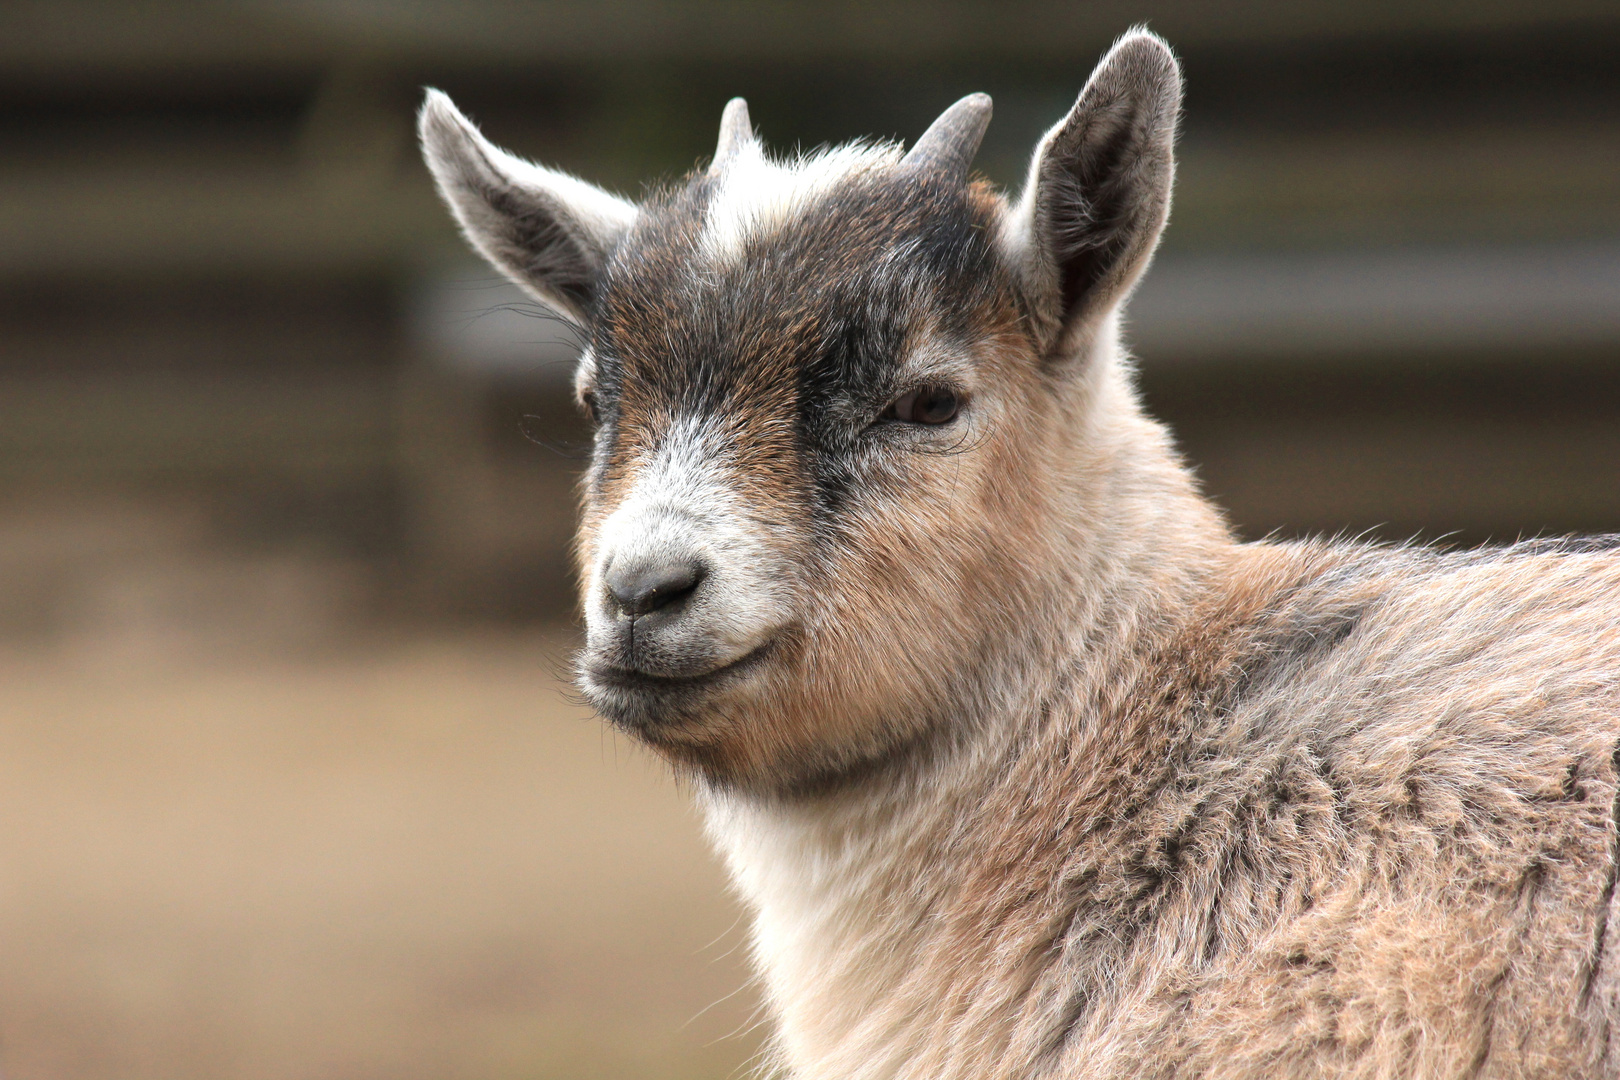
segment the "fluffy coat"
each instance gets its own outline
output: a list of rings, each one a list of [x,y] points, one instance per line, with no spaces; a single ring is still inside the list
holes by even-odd
[[[954,105],[912,149],[860,143],[789,163],[766,158],[739,100],[728,107],[714,164],[638,206],[495,149],[436,92],[421,113],[423,145],[442,193],[474,245],[521,285],[576,320],[589,343],[576,384],[598,427],[578,551],[587,631],[580,683],[601,712],[696,779],[713,838],[754,916],[754,952],[777,1028],[774,1063],[793,1078],[1620,1077],[1614,915],[1620,760],[1620,550],[1605,540],[1533,543],[1468,553],[1347,543],[1238,543],[1136,398],[1118,319],[1168,216],[1180,74],[1163,42],[1135,31],[1106,56],[1069,115],[1044,137],[1016,202],[966,175],[991,107],[981,94]]]

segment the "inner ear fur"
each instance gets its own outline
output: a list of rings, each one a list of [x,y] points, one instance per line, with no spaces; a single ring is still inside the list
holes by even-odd
[[[588,321],[601,275],[614,248],[633,224],[637,213],[634,205],[575,177],[525,161],[491,144],[442,92],[429,89],[419,115],[419,132],[424,156],[440,193],[472,246],[501,272],[538,299],[583,326]]]
[[[1007,253],[1026,284],[1048,355],[1068,355],[1110,311],[1124,301],[1147,265],[1168,215],[1174,171],[1173,146],[1181,98],[1181,69],[1168,45],[1156,35],[1138,29],[1122,38],[1100,62],[1069,114],[1045,135],[1036,149],[1026,186],[1006,229]]]

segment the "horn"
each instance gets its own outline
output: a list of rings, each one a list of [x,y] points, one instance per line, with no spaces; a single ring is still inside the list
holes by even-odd
[[[979,148],[992,114],[992,100],[986,93],[975,93],[962,98],[939,116],[903,157],[901,167],[931,172],[959,182],[965,181],[969,167]]]
[[[715,172],[730,158],[736,155],[745,145],[753,140],[753,132],[746,102],[742,97],[735,97],[728,102],[722,114],[718,144],[710,170]]]

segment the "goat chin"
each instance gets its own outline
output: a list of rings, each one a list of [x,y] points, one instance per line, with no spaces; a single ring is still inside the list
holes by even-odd
[[[575,385],[598,424],[578,547],[587,633],[580,684],[599,709],[695,778],[711,834],[754,917],[754,954],[776,1026],[775,1063],[798,1079],[1620,1076],[1609,1032],[1620,1011],[1612,919],[1620,777],[1620,546],[1600,539],[1463,552],[1325,541],[1238,543],[1136,397],[1119,317],[1168,217],[1181,73],[1165,43],[1133,31],[1104,58],[1069,114],[1042,138],[1016,201],[967,175],[991,108],[981,94],[953,105],[912,149],[862,142],[784,162],[767,157],[739,100],[727,107],[714,163],[637,205],[496,149],[438,93],[422,108],[422,143],[441,192],[474,246],[511,278],[576,321],[588,343]]]

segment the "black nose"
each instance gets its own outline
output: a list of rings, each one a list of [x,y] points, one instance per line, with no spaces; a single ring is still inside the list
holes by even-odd
[[[692,594],[704,577],[704,568],[696,562],[665,561],[620,563],[616,561],[605,574],[605,583],[611,600],[625,616],[636,618],[670,605]]]

